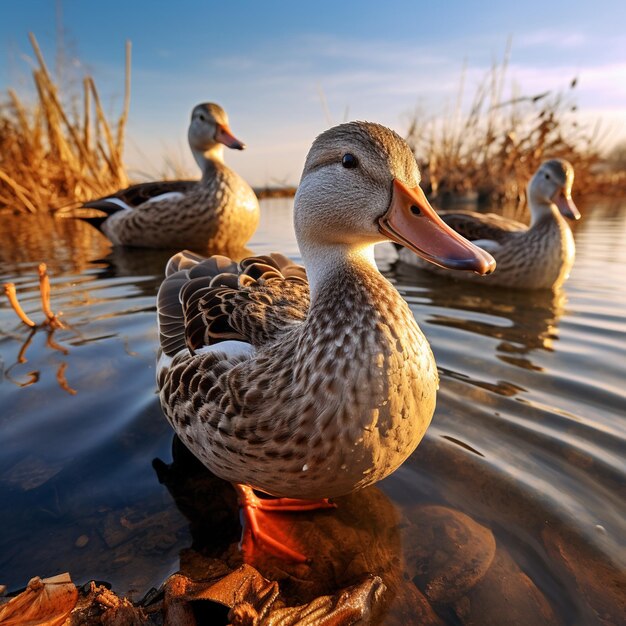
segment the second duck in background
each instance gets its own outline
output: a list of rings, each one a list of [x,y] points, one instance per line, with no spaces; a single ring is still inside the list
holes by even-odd
[[[161,181],[137,184],[103,198],[84,203],[83,208],[97,209],[105,213],[102,217],[80,217],[96,227],[116,245],[155,248],[187,248],[202,252],[209,250],[215,252],[241,249],[255,232],[259,219],[259,204],[253,190],[240,176],[225,165],[223,160],[224,146],[242,151],[246,146],[234,136],[229,127],[227,114],[218,104],[204,103],[193,108],[188,134],[190,148],[202,172],[202,178],[196,181],[186,180]]]
[[[531,217],[530,226],[492,213],[484,214],[472,211],[443,211],[439,214],[445,222],[466,238],[493,255],[498,265],[492,275],[480,278],[481,284],[527,289],[544,289],[557,288],[568,278],[575,256],[575,246],[572,233],[564,217],[578,221],[580,214],[571,197],[571,193],[574,177],[574,169],[568,161],[561,159],[547,160],[542,164],[529,182],[527,194]],[[401,262],[432,271],[440,271],[436,267],[402,248],[397,252]],[[474,275],[459,272],[455,277],[472,280]]]

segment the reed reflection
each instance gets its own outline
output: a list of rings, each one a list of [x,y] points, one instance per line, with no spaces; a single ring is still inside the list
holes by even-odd
[[[70,274],[77,275],[91,266],[93,259],[106,255],[111,246],[103,236],[96,232],[87,225],[68,218],[57,218],[45,214],[29,216],[25,215],[13,218],[6,216],[0,220],[0,241],[5,242],[0,248],[0,259],[1,273],[12,278],[31,274],[38,262],[45,261],[53,275]]]

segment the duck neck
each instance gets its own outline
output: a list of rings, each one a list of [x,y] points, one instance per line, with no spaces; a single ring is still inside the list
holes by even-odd
[[[531,218],[529,227],[531,228],[539,223],[543,223],[547,220],[558,220],[560,216],[558,208],[555,204],[549,201],[541,200],[536,200],[531,197],[529,201]]]
[[[215,162],[222,163],[224,162],[224,146],[219,143],[215,143],[207,150],[203,151],[192,148],[192,153],[204,177]]]
[[[311,306],[319,298],[323,285],[337,276],[341,276],[341,280],[350,280],[352,276],[364,271],[375,275],[379,275],[374,256],[374,244],[357,245],[353,244],[340,244],[334,243],[324,244],[299,241],[300,248],[306,269],[311,292]]]

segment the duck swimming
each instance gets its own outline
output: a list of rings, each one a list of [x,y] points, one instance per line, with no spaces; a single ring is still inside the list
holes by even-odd
[[[304,510],[329,505],[325,499],[346,494],[381,480],[400,466],[420,442],[434,413],[438,376],[432,352],[409,307],[374,264],[374,244],[392,239],[439,266],[488,274],[495,268],[492,257],[454,232],[439,219],[419,187],[420,174],[414,157],[406,142],[390,129],[373,123],[351,122],[327,130],[315,140],[308,155],[294,204],[294,225],[305,268],[278,254],[248,258],[238,263],[218,255],[205,260],[187,251],[170,259],[157,301],[160,343],[157,373],[162,409],[181,440],[212,472],[237,486],[246,526],[256,540],[289,558],[305,558],[264,533],[258,518],[261,511]],[[276,500],[259,499],[251,488],[280,498]]]
[[[469,211],[440,212],[442,219],[455,230],[475,244],[491,253],[497,261],[497,270],[485,280],[484,284],[526,289],[547,289],[559,287],[568,277],[575,258],[575,247],[573,235],[565,219],[578,220],[581,216],[571,197],[574,174],[573,166],[563,158],[544,161],[529,182],[527,192],[531,217],[530,226],[491,213],[485,214]],[[438,270],[404,249],[399,249],[399,261],[432,271]],[[472,277],[464,274],[460,278],[467,279]]]
[[[224,146],[241,151],[246,146],[234,136],[229,127],[227,114],[218,104],[204,103],[193,108],[188,134],[189,145],[203,175],[199,181],[184,180],[152,182],[137,184],[103,198],[84,203],[83,207],[103,211],[107,216],[81,218],[96,227],[116,245],[153,248],[188,248],[200,251],[212,250],[221,251],[241,249],[253,234],[259,222],[259,205],[253,190],[241,177],[225,165],[223,160]]]

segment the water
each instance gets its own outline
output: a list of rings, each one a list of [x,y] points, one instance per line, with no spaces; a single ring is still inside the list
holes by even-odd
[[[260,570],[281,580],[281,588],[303,602],[334,584],[346,586],[366,570],[381,573],[389,588],[379,620],[383,623],[411,623],[426,592],[436,610],[424,623],[522,623],[613,624],[624,620],[626,556],[625,552],[626,324],[626,205],[590,202],[576,231],[577,259],[570,279],[558,294],[499,290],[442,279],[409,267],[392,267],[393,251],[384,245],[377,252],[381,267],[407,300],[433,349],[442,378],[437,409],[427,436],[403,467],[378,487],[344,499],[336,511],[301,517],[297,530],[317,554],[310,578],[326,581],[304,586],[269,564]],[[67,329],[29,333],[3,302],[0,306],[0,503],[0,582],[15,590],[32,578],[69,570],[75,583],[99,578],[137,599],[179,567],[201,576],[197,555],[217,554],[230,542],[230,558],[236,563],[237,517],[232,490],[209,476],[174,442],[175,461],[172,465],[173,434],[161,413],[155,392],[154,363],[157,342],[154,300],[168,252],[114,250],[88,226],[68,220],[1,217],[0,280],[15,282],[24,310],[41,322],[36,265],[45,260],[51,276],[53,310],[62,310]],[[257,253],[279,250],[298,259],[289,200],[264,201],[262,224],[249,246]]]

